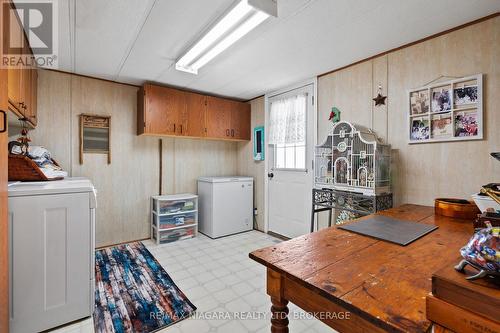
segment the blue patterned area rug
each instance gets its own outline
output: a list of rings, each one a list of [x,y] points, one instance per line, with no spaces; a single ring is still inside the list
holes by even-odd
[[[96,251],[96,285],[95,296],[94,325],[96,333],[153,332],[186,318],[193,314],[196,308],[187,298],[157,261],[141,242],[135,242]]]

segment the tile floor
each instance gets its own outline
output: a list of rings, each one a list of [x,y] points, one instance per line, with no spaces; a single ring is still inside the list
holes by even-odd
[[[270,301],[265,292],[265,267],[248,258],[248,253],[256,249],[268,246],[281,241],[271,236],[257,231],[244,233],[213,240],[201,234],[196,238],[159,246],[149,241],[144,242],[147,247],[165,269],[179,287],[197,308],[196,316],[180,322],[158,332],[165,333],[211,333],[270,332],[270,322],[268,318],[270,306]],[[294,305],[289,303],[290,313],[290,333],[301,332],[314,333],[334,331],[319,321],[307,318],[304,312]],[[93,333],[93,324],[91,319],[82,321],[51,332],[56,333]],[[240,313],[252,313],[256,318],[235,318]],[[208,319],[218,314],[222,314],[220,318]]]

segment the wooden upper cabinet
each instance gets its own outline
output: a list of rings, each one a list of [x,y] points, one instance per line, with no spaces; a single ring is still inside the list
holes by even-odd
[[[207,97],[207,123],[208,137],[238,140],[250,140],[250,105],[246,103],[214,97]]]
[[[182,120],[186,111],[186,93],[179,90],[151,85],[146,85],[144,92],[145,107],[144,114],[146,128],[145,132],[149,134],[166,135],[171,135],[182,134],[184,130],[184,125],[182,124]]]
[[[186,112],[184,120],[186,130],[185,135],[191,137],[203,137],[207,136],[206,119],[207,97],[204,95],[193,93],[187,93],[187,105]]]
[[[182,136],[197,138],[205,138],[235,140],[250,140],[250,104],[189,92],[147,84],[138,92],[138,135],[145,134],[153,135]]]
[[[232,138],[240,140],[251,140],[251,115],[250,104],[239,102],[235,102],[238,104],[232,109],[231,118],[231,134]]]
[[[206,122],[207,132],[207,137],[214,138],[218,138],[231,139],[231,111],[234,106],[234,102],[232,101],[210,96],[208,96],[207,99]]]

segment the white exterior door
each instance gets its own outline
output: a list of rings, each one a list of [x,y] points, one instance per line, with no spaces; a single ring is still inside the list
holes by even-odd
[[[277,234],[291,238],[308,233],[310,228],[311,200],[313,181],[312,158],[314,143],[314,85],[310,84],[300,88],[268,98],[267,116],[268,122],[268,152],[270,157],[268,167],[268,230]]]

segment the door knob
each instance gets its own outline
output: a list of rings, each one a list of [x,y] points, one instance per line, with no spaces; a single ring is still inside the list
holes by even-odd
[[[271,173],[268,173],[268,178],[272,179],[274,177],[274,173],[273,172],[269,172]]]

